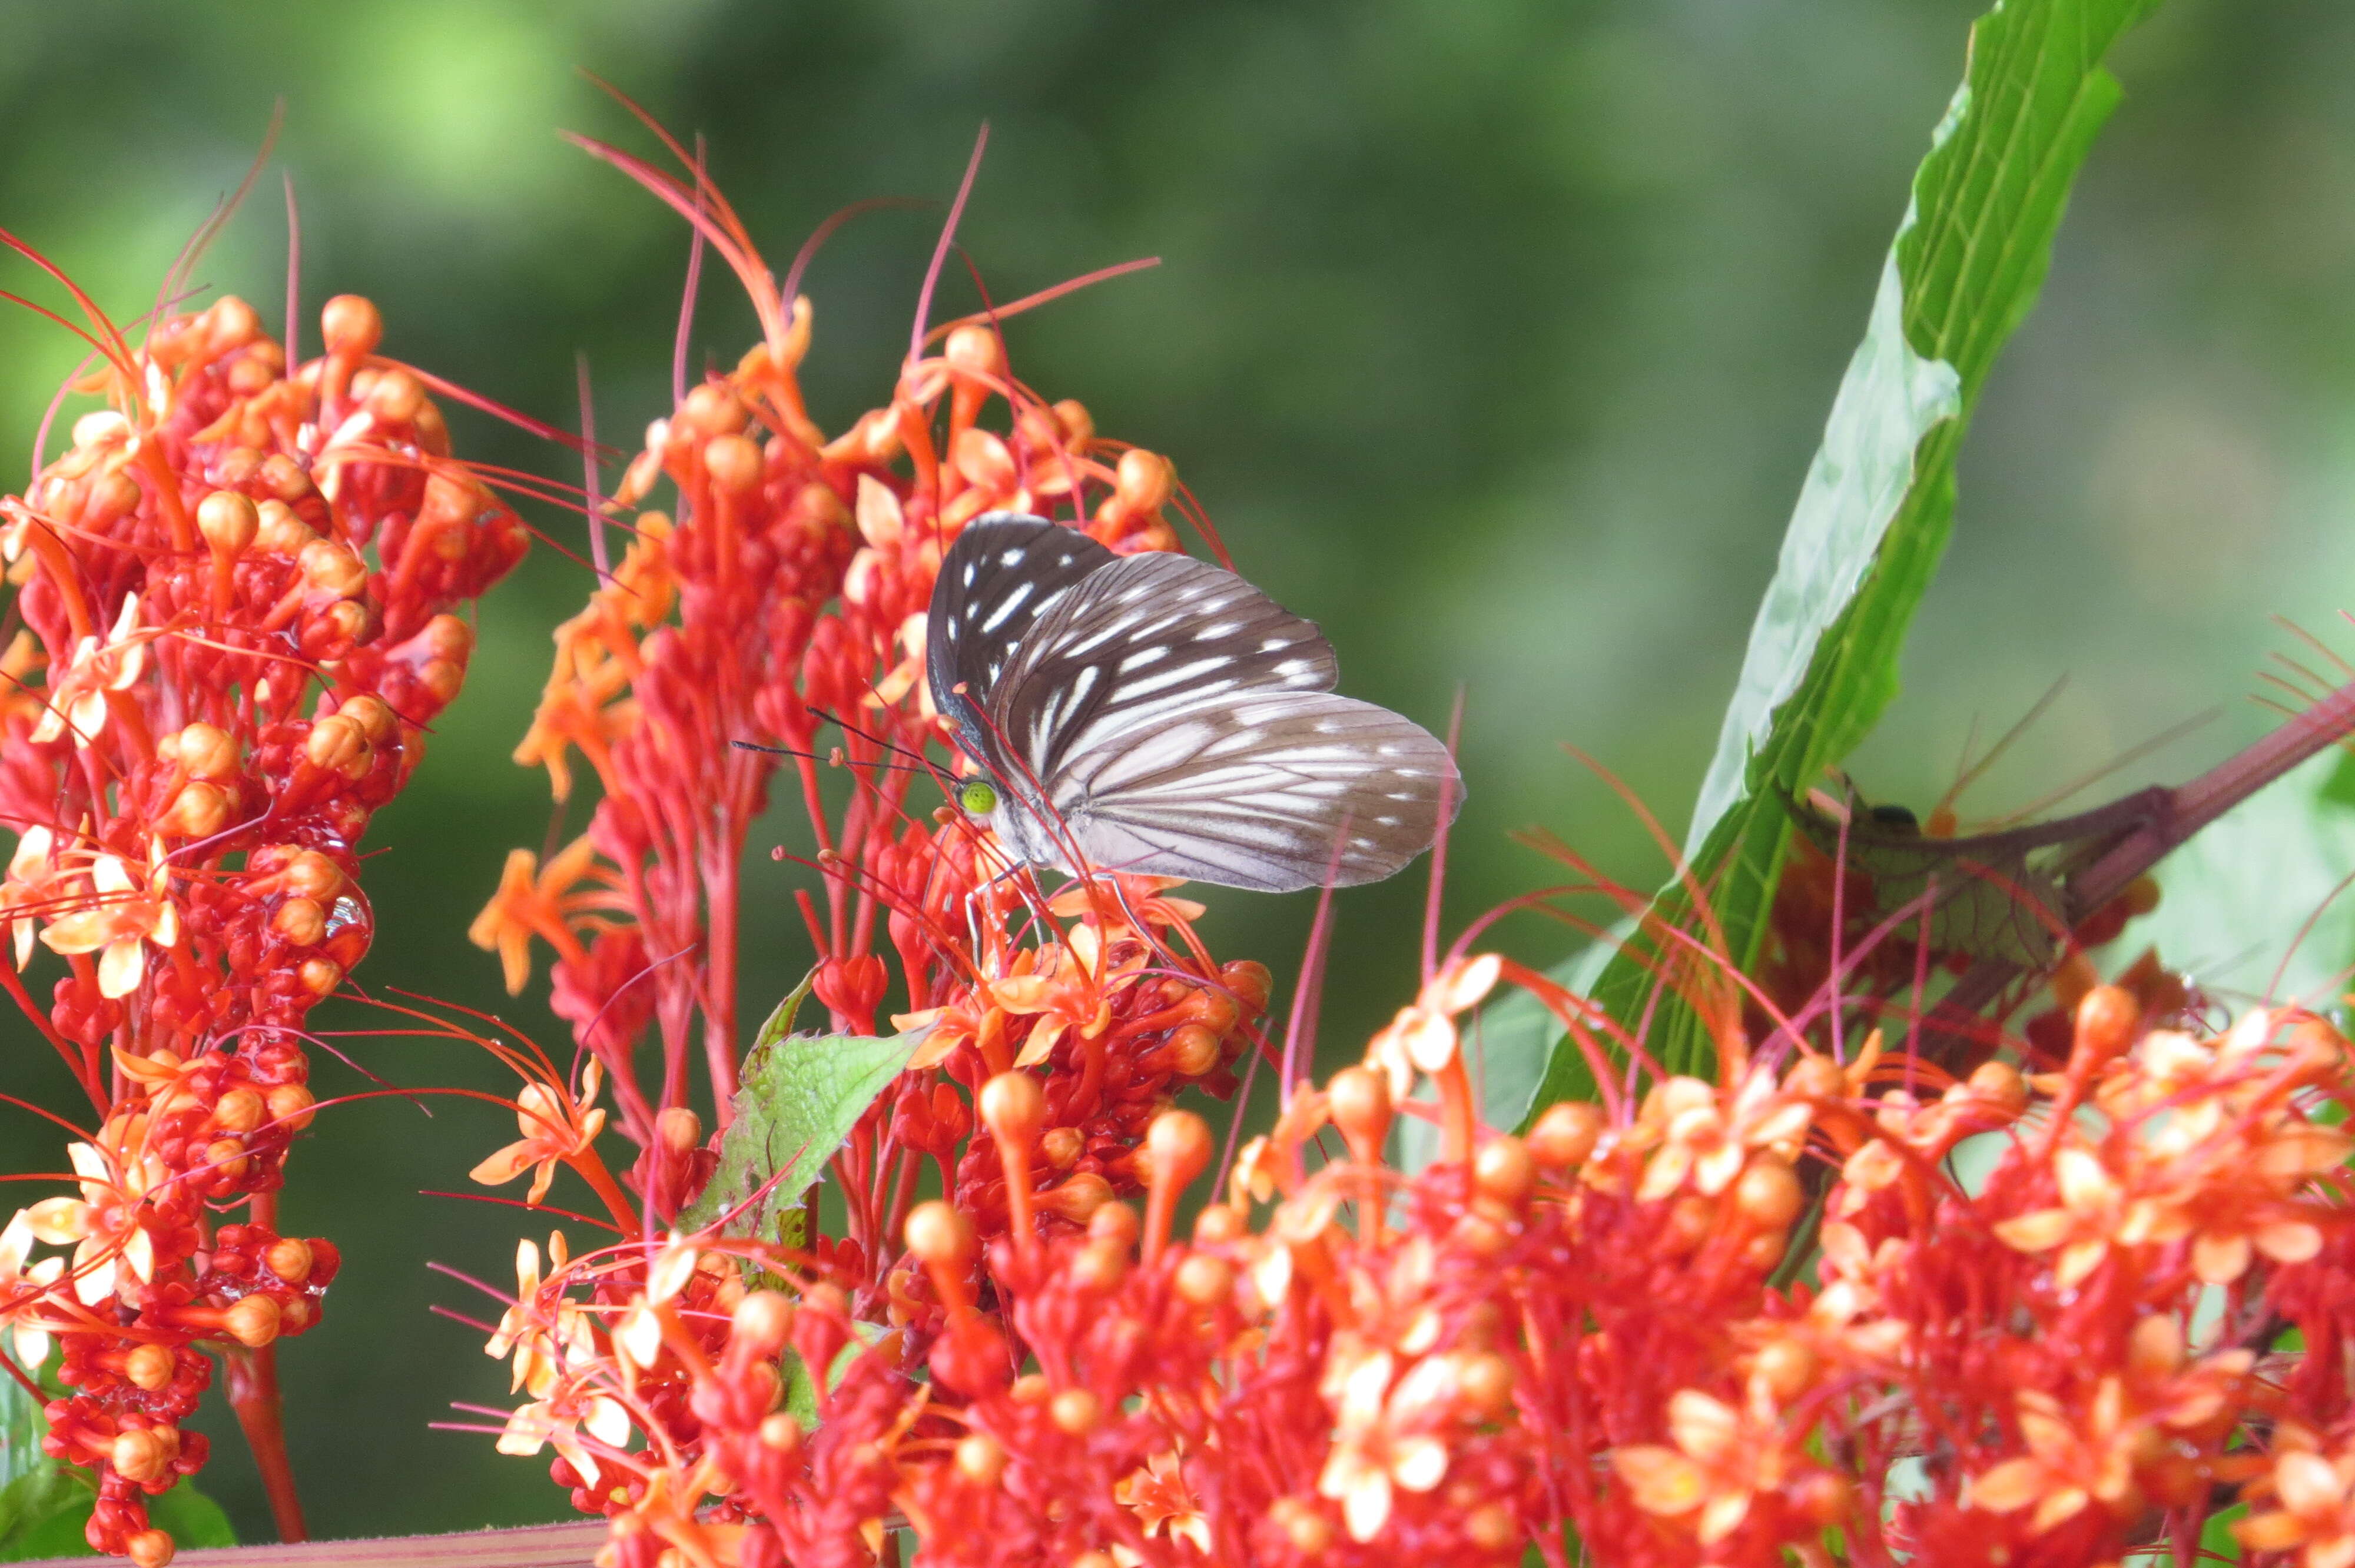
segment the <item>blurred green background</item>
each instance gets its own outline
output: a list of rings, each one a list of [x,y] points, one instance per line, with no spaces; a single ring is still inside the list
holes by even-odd
[[[1931,129],[1961,72],[1966,0],[1652,0],[1604,3],[781,4],[482,1],[341,5],[0,3],[0,222],[41,247],[123,316],[144,309],[179,242],[240,175],[282,96],[280,158],[302,201],[306,344],[329,292],[361,291],[384,307],[389,351],[569,426],[576,350],[593,366],[602,432],[623,446],[664,407],[687,236],[674,216],[553,132],[645,140],[574,69],[609,77],[682,132],[709,134],[712,170],[779,265],[828,212],[867,196],[946,197],[982,119],[994,137],[961,237],[999,299],[1139,254],[1165,263],[1023,319],[1008,334],[1017,370],[1049,395],[1083,397],[1103,430],[1171,453],[1254,579],[1333,635],[1352,691],[1439,724],[1463,683],[1469,799],[1452,859],[1452,920],[1551,878],[1507,832],[1543,823],[1641,885],[1662,873],[1625,810],[1560,744],[1593,753],[1680,834],[1780,535]],[[1907,694],[1856,764],[1869,791],[1921,803],[1943,789],[1973,722],[1998,730],[2062,674],[2071,685],[1966,809],[1980,817],[2025,802],[2201,709],[2224,716],[2115,782],[2183,778],[2264,727],[2245,696],[2282,613],[2328,635],[2350,566],[2355,373],[2355,12],[2335,0],[2174,0],[2119,56],[2129,96],[2083,179],[2041,311],[1998,369],[1966,452],[1955,544],[1910,645]],[[319,1534],[399,1532],[558,1517],[542,1466],[427,1427],[453,1400],[501,1401],[504,1373],[429,1302],[484,1309],[427,1259],[506,1280],[519,1214],[439,1199],[510,1127],[478,1105],[372,1102],[327,1116],[294,1161],[286,1228],[336,1238],[348,1259],[321,1329],[284,1351],[295,1459]],[[508,846],[543,840],[546,783],[506,761],[543,678],[549,630],[585,593],[585,573],[545,550],[485,605],[474,675],[409,794],[379,820],[368,881],[382,934],[359,980],[501,1008],[495,964],[463,939]],[[940,207],[862,217],[813,268],[815,411],[830,429],[888,394]],[[1352,1050],[1411,991],[1421,885],[1415,877],[1344,895],[1323,1033],[1328,1060]],[[21,454],[73,348],[54,328],[0,314],[0,450]],[[199,272],[280,318],[285,232],[274,171]],[[1212,944],[1293,973],[1310,902],[1213,894]],[[762,1005],[805,964],[785,903],[794,874],[758,858],[751,955]],[[500,1086],[481,1060],[407,1042],[360,1042],[355,1054],[400,1083]],[[205,1481],[253,1540],[269,1532],[251,1468],[217,1411],[219,1457]],[[471,418],[459,423],[466,454],[577,479],[564,455]],[[732,361],[752,330],[722,276],[706,290],[695,355]],[[30,1031],[6,1021],[10,1089],[70,1106]],[[0,1111],[0,1164],[54,1169],[50,1133]],[[1526,917],[1501,938],[1529,958],[1559,958],[1567,934]],[[534,994],[507,1015],[560,1042]]]

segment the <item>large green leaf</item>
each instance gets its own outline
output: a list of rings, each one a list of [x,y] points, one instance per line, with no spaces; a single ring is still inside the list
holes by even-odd
[[[1758,952],[1790,829],[1777,789],[1802,792],[1863,738],[1898,689],[1898,658],[1905,631],[1941,556],[1954,519],[1955,459],[1978,395],[2001,344],[2032,307],[2075,173],[2121,93],[2101,61],[2116,39],[2154,8],[2158,0],[2010,0],[1975,25],[1965,80],[1934,133],[1884,270],[1865,334],[1837,395],[1825,436],[1791,520],[1687,839],[1686,854],[1709,894],[1734,961],[1746,966]],[[1584,1063],[1551,1029],[1520,1017],[1547,1067],[1529,1099],[1489,1106],[1508,1126],[1544,1104],[1593,1092]],[[1667,997],[1650,1011],[1649,1044],[1670,1070],[1702,1070],[1710,1046],[1689,1010]],[[1606,964],[1593,994],[1624,1022],[1645,1017],[1654,985],[1644,966],[1624,954]],[[1661,920],[1689,925],[1695,912],[1674,883],[1653,904]]]
[[[903,1069],[928,1030],[921,1029],[892,1037],[792,1035],[794,1012],[809,985],[807,981],[767,1022],[746,1057],[730,1123],[721,1139],[718,1166],[703,1194],[678,1217],[681,1229],[699,1230],[741,1204],[744,1208],[726,1227],[730,1234],[793,1243],[798,1240],[798,1205],[828,1159],[839,1149],[861,1117]]]

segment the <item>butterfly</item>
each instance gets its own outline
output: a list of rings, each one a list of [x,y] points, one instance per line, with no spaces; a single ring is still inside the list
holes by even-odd
[[[1451,816],[1464,791],[1449,749],[1423,728],[1380,706],[1335,694],[1337,659],[1315,624],[1290,614],[1232,572],[1173,552],[1118,556],[1075,529],[1018,513],[991,513],[971,521],[945,553],[928,610],[926,660],[932,701],[980,772],[956,791],[967,815],[987,820],[1009,853],[1030,865],[1163,876],[1267,892],[1371,882],[1395,874],[1434,841],[1444,800]]]

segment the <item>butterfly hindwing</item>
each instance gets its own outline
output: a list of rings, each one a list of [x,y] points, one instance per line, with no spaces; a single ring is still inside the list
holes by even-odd
[[[1334,883],[1348,886],[1390,876],[1431,845],[1445,795],[1451,814],[1463,797],[1456,768],[1445,747],[1422,727],[1380,706],[1324,692],[1288,692],[1278,689],[1205,700],[1086,750],[1053,783],[1056,801],[1081,848],[1100,866],[1275,892]]]
[[[927,676],[937,710],[950,719],[967,755],[1001,774],[1006,770],[996,737],[983,716],[983,705],[1041,613],[1060,593],[1115,559],[1111,551],[1078,531],[1023,514],[987,514],[967,524],[945,555],[937,577],[927,617]]]

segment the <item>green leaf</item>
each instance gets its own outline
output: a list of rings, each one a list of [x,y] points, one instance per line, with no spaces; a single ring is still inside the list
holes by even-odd
[[[1790,826],[1776,788],[1800,795],[1863,738],[1898,690],[1902,641],[1941,556],[1954,519],[1955,460],[1973,408],[2001,344],[2033,306],[2074,175],[2121,92],[2101,62],[2114,42],[2156,6],[2157,0],[2013,0],[1987,13],[1974,26],[1966,76],[1913,180],[1912,202],[1887,260],[1864,337],[1850,363],[1785,535],[1684,849],[1710,898],[1734,962],[1747,968],[1762,943]],[[1706,1071],[1711,1046],[1694,1014],[1671,997],[1653,1008],[1648,1043],[1669,1071]],[[1607,964],[1592,994],[1629,1024],[1645,1016],[1655,985],[1639,961],[1624,954]],[[1549,1103],[1593,1092],[1584,1061],[1553,1036],[1544,1076],[1514,1122]],[[1653,914],[1669,924],[1691,924],[1695,911],[1674,882],[1654,900]]]
[[[2355,959],[2355,892],[2339,886],[2347,868],[2355,865],[2355,805],[2342,793],[2347,759],[2324,753],[2249,798],[2171,853],[2157,869],[2163,896],[2158,909],[2129,928],[2134,943],[2154,943],[2166,959],[2226,997],[2329,1008],[2346,989],[2346,966]]]
[[[703,1194],[678,1217],[682,1230],[699,1230],[762,1193],[726,1226],[729,1234],[794,1243],[800,1200],[867,1110],[899,1075],[929,1028],[889,1037],[792,1035],[790,1026],[811,981],[806,980],[767,1021],[745,1059],[732,1120],[721,1138],[718,1166]]]

